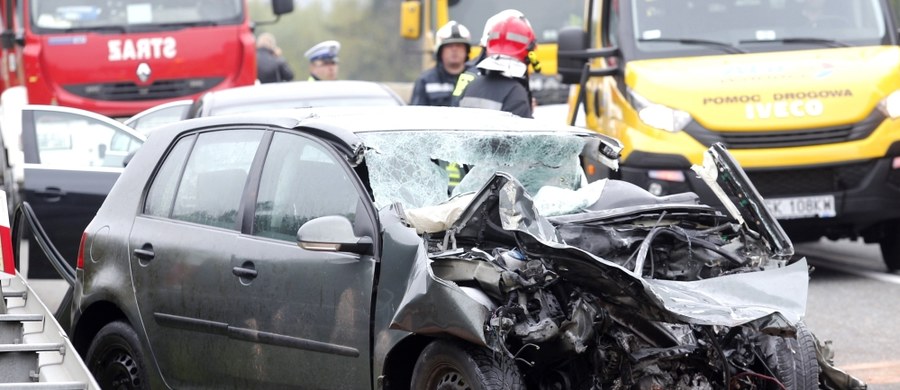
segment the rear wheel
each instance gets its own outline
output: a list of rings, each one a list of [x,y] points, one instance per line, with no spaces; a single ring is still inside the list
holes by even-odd
[[[525,389],[521,375],[513,360],[502,353],[496,353],[488,349],[442,340],[437,340],[428,345],[421,354],[412,373],[411,388],[415,389],[436,390],[478,390]]]
[[[117,321],[106,325],[98,333],[92,342],[86,357],[88,367],[102,389],[126,390],[131,389],[149,389],[144,356],[139,338],[134,330],[127,324],[121,321]]]
[[[816,356],[816,345],[813,335],[802,322],[797,324],[796,338],[782,337],[772,337],[771,342],[766,344],[766,355],[768,359],[768,365],[774,372],[776,377],[787,390],[812,390],[819,389],[819,368]],[[769,386],[774,389],[780,389],[780,386]]]
[[[900,221],[893,221],[892,226],[888,227],[885,232],[885,236],[881,238],[879,242],[884,262],[889,272],[897,271],[900,270],[900,225]]]

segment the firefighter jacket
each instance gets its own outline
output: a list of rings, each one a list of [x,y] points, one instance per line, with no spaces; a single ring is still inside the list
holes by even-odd
[[[442,64],[438,63],[435,67],[427,70],[420,75],[415,82],[410,105],[439,106],[451,106],[451,94],[456,86],[459,75],[452,75],[445,70]],[[467,66],[463,71],[464,73],[473,70]]]
[[[484,108],[506,111],[522,117],[531,118],[532,114],[531,98],[528,90],[525,85],[527,79],[510,78],[493,71],[489,71],[484,74],[480,75],[463,87],[458,104],[461,107]]]

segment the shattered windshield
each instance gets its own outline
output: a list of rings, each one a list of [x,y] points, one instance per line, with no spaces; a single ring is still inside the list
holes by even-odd
[[[477,191],[498,171],[506,172],[519,180],[529,193],[534,194],[542,187],[551,186],[571,190],[579,189],[584,181],[579,157],[586,140],[572,134],[474,131],[396,131],[360,134],[369,150],[365,156],[376,204],[379,208],[398,202],[408,209],[435,205],[445,201],[454,195]],[[458,184],[453,187],[450,176],[459,174]]]

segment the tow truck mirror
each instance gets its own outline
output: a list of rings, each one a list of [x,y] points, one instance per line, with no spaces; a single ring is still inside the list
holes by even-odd
[[[414,1],[403,1],[401,6],[400,25],[400,31],[401,37],[411,40],[418,40],[421,34],[421,5],[420,1],[416,0]]]
[[[590,59],[614,57],[619,55],[618,47],[589,48],[589,37],[585,31],[577,27],[570,26],[560,30],[558,37],[558,50],[557,54],[558,68],[558,73],[562,75],[563,83],[570,84],[580,84],[586,81],[588,77],[597,77],[614,75],[621,71],[617,65],[608,65],[598,69],[590,69],[586,67]]]
[[[274,15],[281,15],[293,12],[294,8],[294,0],[272,0],[272,10]]]
[[[588,33],[579,27],[569,26],[561,29],[558,34],[558,53],[557,57],[558,65],[558,72],[562,77],[562,82],[566,84],[574,84],[579,82],[580,77],[587,59],[581,56],[574,56],[573,54],[586,51],[588,47]]]

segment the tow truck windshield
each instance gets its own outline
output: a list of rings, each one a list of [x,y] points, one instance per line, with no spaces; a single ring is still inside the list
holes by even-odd
[[[671,1],[632,0],[629,15],[612,12],[611,28],[617,28],[618,24],[630,19],[633,23],[635,55],[640,58],[682,57],[686,55],[707,55],[722,54],[724,47],[733,53],[796,50],[805,43],[811,49],[826,47],[879,45],[888,42],[885,11],[880,0],[725,0]],[[706,44],[715,36],[716,45]]]
[[[570,26],[581,26],[583,20],[582,16],[584,4],[583,0],[534,1],[526,2],[519,0],[496,0],[492,1],[472,0],[461,0],[449,7],[450,19],[462,24],[472,30],[473,40],[477,43],[481,36],[484,24],[489,17],[505,9],[517,9],[525,15],[531,24],[539,43],[556,42],[558,30],[563,27]]]
[[[144,31],[155,28],[166,29],[204,25],[235,24],[242,23],[244,16],[244,9],[241,0],[211,0],[189,1],[159,0],[129,0],[117,1],[95,0],[66,1],[60,0],[31,0],[30,5],[30,15],[34,32],[40,33],[54,33],[79,31],[116,32],[139,30]]]

